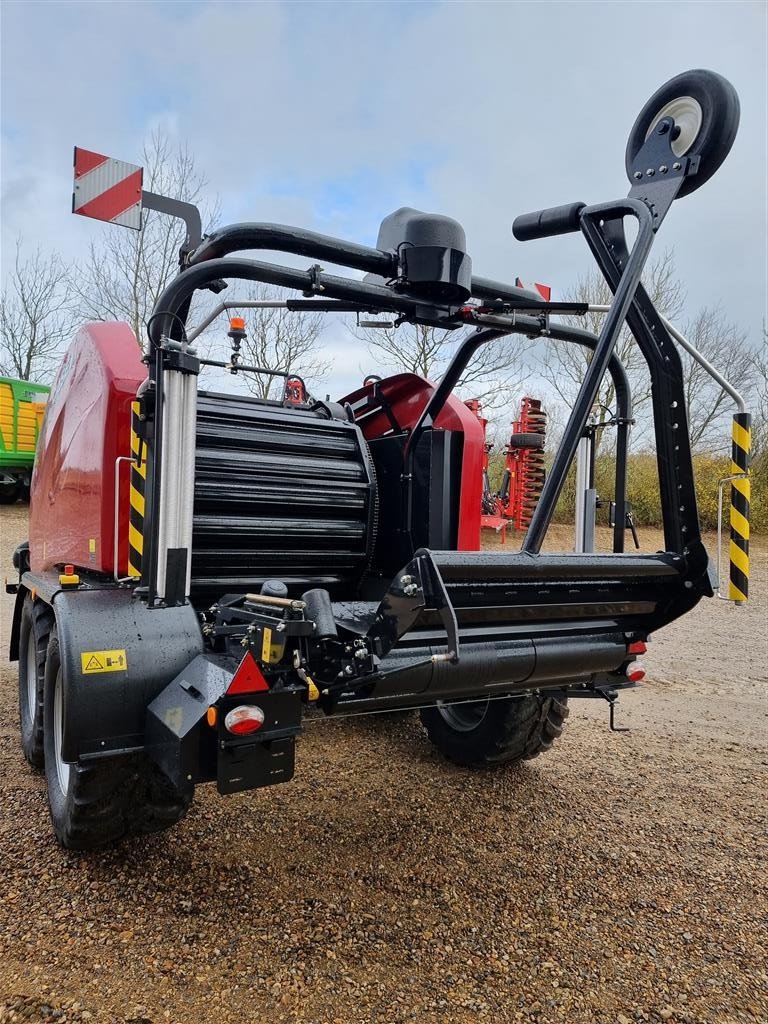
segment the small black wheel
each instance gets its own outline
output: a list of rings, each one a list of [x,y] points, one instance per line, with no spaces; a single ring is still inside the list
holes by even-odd
[[[99,760],[91,763],[67,762],[62,757],[65,687],[57,630],[54,624],[49,637],[44,676],[44,738],[45,766],[50,814],[57,839],[64,847],[77,850],[89,850],[116,840],[131,832],[144,833],[164,830],[180,820],[191,804],[192,792],[180,795],[156,766],[141,755]]]
[[[25,758],[34,769],[41,770],[44,765],[43,710],[44,669],[50,632],[54,617],[49,607],[40,601],[35,601],[28,594],[22,607],[19,637],[19,709],[21,745]]]
[[[523,448],[528,448],[536,450],[543,450],[545,442],[544,435],[540,433],[530,433],[513,433],[510,438],[509,447],[514,449]]]
[[[636,183],[633,177],[635,159],[649,135],[663,117],[672,117],[675,121],[675,131],[671,146],[676,157],[696,156],[700,159],[698,172],[686,178],[677,194],[681,197],[695,191],[714,174],[730,152],[738,129],[740,113],[738,94],[729,81],[713,71],[698,69],[685,72],[668,81],[647,102],[635,122],[628,140],[625,158],[626,171],[631,184]]]
[[[0,504],[5,505],[11,505],[16,503],[22,492],[22,487],[21,483],[17,481],[0,483]]]
[[[567,698],[562,695],[527,694],[519,696],[464,702],[441,703],[421,710],[421,720],[433,744],[447,758],[463,766],[488,767],[530,759],[550,749],[553,743],[561,734],[568,714]]]

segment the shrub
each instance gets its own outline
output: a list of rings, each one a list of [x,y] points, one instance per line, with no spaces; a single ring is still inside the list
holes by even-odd
[[[636,453],[629,456],[628,468],[627,498],[631,503],[636,523],[641,526],[661,526],[661,508],[656,461],[654,453]],[[694,479],[699,517],[704,530],[714,530],[717,526],[718,482],[730,474],[731,464],[729,458],[708,454],[694,455]],[[768,532],[768,460],[760,458],[753,464],[751,474],[752,495],[751,508],[751,531],[756,534]],[[611,456],[604,456],[597,459],[595,476],[598,493],[607,501],[614,493],[615,459]],[[572,467],[556,509],[555,520],[559,522],[572,522],[574,518],[575,496],[575,471]],[[730,489],[727,484],[724,489],[723,515],[727,526],[730,505]]]

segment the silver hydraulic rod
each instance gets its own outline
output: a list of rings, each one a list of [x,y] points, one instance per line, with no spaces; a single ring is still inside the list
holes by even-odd
[[[197,401],[197,376],[192,374],[183,374],[182,379],[183,411],[183,427],[179,465],[180,474],[179,487],[179,546],[187,549],[185,596],[189,596],[191,584],[191,563],[196,445]]]
[[[190,593],[191,567],[197,404],[197,376],[168,368],[163,375],[163,427],[161,453],[163,471],[161,479],[159,509],[158,550],[156,592],[161,599],[167,598],[166,564],[169,550],[182,548],[187,550],[185,597]],[[172,347],[179,344],[174,342],[165,342]],[[186,352],[195,353],[184,346]]]
[[[160,491],[158,542],[157,577],[156,587],[158,596],[164,599],[166,595],[166,563],[168,550],[177,546],[176,541],[178,510],[178,459],[180,428],[180,408],[178,398],[177,373],[167,371],[163,378],[163,392],[160,397],[163,403],[163,429],[161,450],[162,472]]]
[[[660,316],[662,322],[671,335],[703,368],[735,402],[740,413],[745,413],[747,410],[744,398],[695,347],[687,338],[664,317]],[[611,307],[607,305],[590,304],[587,308],[589,312],[607,313]]]
[[[192,342],[219,316],[227,310],[243,308],[254,309],[288,309],[288,300],[224,300],[218,304],[210,314],[201,321],[201,323],[186,332],[186,339],[188,343]]]
[[[575,538],[574,551],[579,554],[588,550],[586,543],[585,530],[586,502],[586,494],[588,486],[589,448],[589,438],[582,437],[577,448],[576,461],[575,502]]]

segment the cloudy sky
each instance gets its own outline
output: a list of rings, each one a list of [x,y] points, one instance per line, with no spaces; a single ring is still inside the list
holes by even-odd
[[[659,246],[674,248],[679,273],[686,283],[690,310],[717,303],[758,342],[766,301],[766,2],[625,3],[269,2],[2,2],[2,255],[6,266],[17,236],[75,260],[83,255],[98,226],[69,214],[74,143],[133,162],[145,138],[158,124],[188,146],[221,202],[222,221],[261,220],[291,223],[374,244],[380,219],[402,204],[450,214],[464,223],[475,273],[508,281],[517,275],[550,283],[562,295],[590,265],[580,235],[523,244],[511,238],[510,223],[517,213],[574,200],[601,201],[627,194],[623,157],[627,134],[640,108],[660,84],[681,71],[698,66],[719,71],[733,82],[742,100],[741,130],[721,172],[699,191],[676,204],[663,227]],[[346,337],[332,337],[339,388],[358,373]]]

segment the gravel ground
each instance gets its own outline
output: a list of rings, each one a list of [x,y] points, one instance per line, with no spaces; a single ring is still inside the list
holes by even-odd
[[[764,1022],[768,1017],[766,925],[766,627],[768,549],[755,543],[753,599],[745,610],[710,600],[655,639],[646,659],[651,679],[623,698],[617,718],[631,733],[609,733],[604,708],[593,701],[576,704],[557,751],[522,767],[483,775],[449,766],[433,752],[413,715],[311,724],[300,740],[294,783],[222,799],[212,789],[200,789],[189,818],[172,832],[95,854],[73,855],[58,849],[49,830],[44,785],[24,764],[16,741],[16,668],[5,661],[10,602],[3,597],[3,671],[0,687],[0,1021],[71,1022],[321,1024],[463,1024],[480,1020],[623,1024],[634,1022]],[[0,510],[2,560],[26,529],[24,508]],[[658,547],[659,536],[647,531],[643,546]]]

